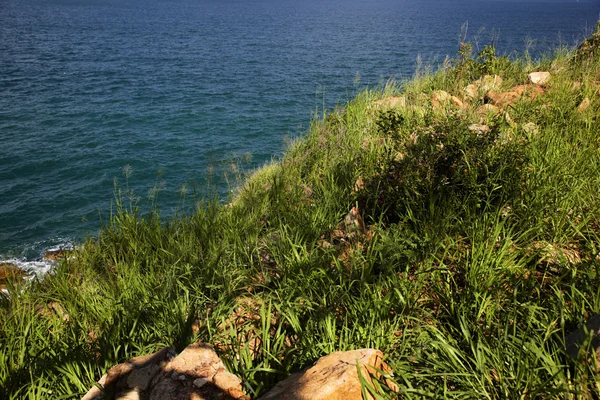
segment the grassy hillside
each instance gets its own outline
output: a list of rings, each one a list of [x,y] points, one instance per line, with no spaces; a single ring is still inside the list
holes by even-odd
[[[233,372],[242,377],[249,395],[259,395],[281,379],[333,351],[367,347],[382,349],[395,373],[401,398],[575,398],[600,393],[595,365],[585,355],[573,360],[564,352],[564,336],[591,315],[600,312],[600,113],[600,30],[575,53],[564,51],[538,62],[496,56],[490,47],[473,56],[469,45],[463,45],[458,57],[434,73],[418,73],[414,80],[360,93],[354,100],[312,123],[306,137],[293,144],[282,159],[248,175],[230,205],[206,200],[193,213],[162,221],[157,212],[143,217],[119,195],[117,209],[97,239],[90,239],[73,257],[60,262],[54,273],[25,289],[15,281],[0,305],[0,398],[78,398],[112,365],[170,344],[179,350],[196,339],[212,343]],[[551,77],[547,84],[525,86],[532,71],[550,71]]]

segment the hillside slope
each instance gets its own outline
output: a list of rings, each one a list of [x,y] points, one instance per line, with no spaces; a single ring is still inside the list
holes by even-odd
[[[596,368],[584,351],[574,360],[565,352],[564,336],[600,309],[600,197],[600,50],[600,29],[575,52],[562,52],[540,62],[496,56],[491,46],[473,56],[471,47],[464,43],[457,58],[435,73],[419,73],[413,81],[360,93],[354,100],[313,122],[307,136],[293,144],[282,159],[248,175],[232,202],[224,207],[217,201],[201,202],[194,213],[163,221],[156,212],[141,218],[125,196],[117,196],[117,210],[99,236],[59,263],[54,273],[22,290],[23,284],[13,281],[0,309],[0,398],[78,398],[114,363],[170,345],[180,350],[196,339],[212,343],[232,372],[241,376],[248,394],[256,397],[285,376],[332,352],[370,346],[384,351],[404,398],[513,398],[599,396]]]

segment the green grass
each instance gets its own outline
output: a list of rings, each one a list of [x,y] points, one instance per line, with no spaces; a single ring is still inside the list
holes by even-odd
[[[235,195],[225,207],[216,199],[198,203],[195,212],[163,220],[156,211],[142,217],[117,189],[116,208],[98,237],[87,241],[72,259],[61,262],[53,273],[26,288],[15,283],[0,304],[0,398],[79,398],[113,364],[169,346],[180,350],[195,340],[211,342],[232,371],[242,377],[248,394],[258,396],[280,380],[334,351],[374,346],[385,353],[403,398],[576,398],[600,395],[597,373],[589,358],[570,359],[564,350],[564,336],[591,315],[600,312],[599,238],[600,232],[600,128],[599,115],[600,63],[598,55],[561,51],[537,62],[496,56],[490,47],[474,57],[465,45],[457,58],[435,73],[420,74],[414,80],[363,92],[350,102],[312,123],[307,136],[293,143],[282,159],[244,176]],[[503,77],[503,90],[526,82],[528,72],[548,69],[553,75],[545,94],[535,99],[519,101],[497,115],[479,116],[477,110],[484,100],[473,101],[462,111],[450,104],[436,109],[430,100],[433,90],[444,90],[461,98],[463,87],[487,73]],[[357,207],[369,229],[352,231],[342,221],[351,208]],[[408,106],[387,111],[375,106],[374,101],[391,96],[405,96]],[[377,383],[364,389],[384,397],[395,396]],[[470,132],[472,123],[487,124],[488,132]],[[578,112],[577,107],[586,96],[592,101],[589,109]],[[68,318],[48,305],[58,303]]]

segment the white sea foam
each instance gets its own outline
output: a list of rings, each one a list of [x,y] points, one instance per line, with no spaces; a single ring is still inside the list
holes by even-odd
[[[52,271],[56,263],[55,261],[51,260],[40,260],[32,261],[13,258],[9,258],[7,259],[0,259],[0,263],[7,263],[15,266],[21,269],[26,272],[24,278],[26,281],[30,281],[36,278],[40,278]],[[0,291],[6,295],[10,294],[6,288],[2,288]]]
[[[34,277],[40,277],[52,271],[56,263],[55,261],[51,260],[38,260],[34,261],[18,259],[4,259],[0,260],[0,262],[12,264],[28,273],[26,278],[31,279]]]
[[[21,257],[8,256],[0,257],[0,263],[9,263],[21,269],[27,273],[25,279],[30,280],[36,277],[39,278],[52,271],[58,261],[50,257],[45,258],[46,255],[63,251],[73,251],[76,247],[71,241],[65,241],[59,244],[56,244],[46,248],[41,253],[35,252],[40,255],[33,260],[21,255]],[[32,248],[39,248],[39,243],[29,246]],[[24,247],[28,250],[31,250],[27,247]]]

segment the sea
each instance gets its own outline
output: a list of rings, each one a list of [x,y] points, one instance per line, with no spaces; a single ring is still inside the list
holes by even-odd
[[[355,0],[0,0],[0,260],[11,260],[24,267],[42,270],[49,265],[40,260],[47,249],[76,245],[96,235],[115,210],[118,199],[126,206],[137,206],[142,214],[154,206],[166,217],[191,210],[197,200],[217,197],[226,202],[243,174],[281,156],[291,141],[305,134],[312,119],[352,99],[361,90],[380,87],[390,80],[403,81],[411,78],[417,69],[436,68],[448,57],[456,57],[460,41],[470,41],[477,49],[493,43],[500,55],[539,57],[563,46],[574,47],[593,31],[600,16],[600,1]]]

